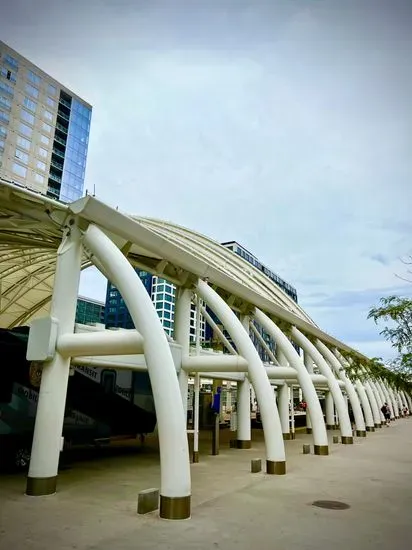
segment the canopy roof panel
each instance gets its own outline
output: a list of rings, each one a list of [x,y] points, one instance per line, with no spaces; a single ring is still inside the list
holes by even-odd
[[[257,306],[278,319],[294,324],[309,335],[319,337],[325,342],[343,349],[350,349],[343,343],[322,331],[303,310],[280,288],[259,270],[238,255],[205,236],[170,222],[124,214],[89,196],[69,205],[64,205],[41,195],[0,180],[0,327],[9,328],[29,324],[31,320],[48,312],[52,293],[56,254],[62,238],[62,228],[68,216],[75,216],[82,230],[86,230],[90,222],[98,225],[128,257],[132,264],[165,278],[178,285],[189,283],[192,278],[200,277],[205,279],[235,304]],[[83,260],[83,269],[91,264],[86,255]]]

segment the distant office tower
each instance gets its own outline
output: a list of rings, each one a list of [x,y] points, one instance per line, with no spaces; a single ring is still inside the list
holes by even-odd
[[[104,302],[102,302],[88,298],[80,296],[77,301],[76,313],[76,317],[75,319],[76,323],[87,324],[104,323],[104,314],[105,306]]]
[[[92,107],[87,103],[5,44],[0,41],[0,177],[64,202],[70,202],[81,197],[83,192]]]
[[[289,296],[297,303],[297,292],[295,288],[281,278],[275,273],[270,269],[260,262],[256,257],[235,241],[231,241],[227,242],[221,243],[224,247],[234,252],[256,267],[258,269],[261,271],[278,286]]]
[[[167,280],[160,278],[142,270],[136,270],[146,289],[151,298],[165,331],[169,336],[173,337],[174,321],[175,299],[176,287]],[[134,328],[134,324],[126,305],[119,291],[112,283],[108,282],[107,288],[105,314],[105,323],[107,328],[115,327],[130,328]],[[191,312],[190,331],[191,340],[194,341],[196,332],[196,309],[194,304],[192,304]],[[200,337],[203,342],[205,333],[205,322],[203,316],[200,317]]]
[[[297,303],[297,293],[296,289],[263,264],[251,253],[236,241],[229,241],[221,244],[247,261],[256,268],[261,271],[287,294],[291,298]],[[250,331],[250,337],[254,344],[262,360],[266,362],[270,362],[270,356],[267,350],[258,337],[253,331]],[[266,345],[274,354],[275,350],[275,346],[273,341],[267,333],[258,325],[254,322],[256,328],[265,342]],[[215,340],[216,337],[211,327],[207,323],[205,337],[206,341]],[[213,319],[219,324],[217,319],[212,312],[208,310]],[[225,330],[224,333],[230,342],[231,340],[230,335]],[[295,343],[292,343],[298,352],[299,348]]]

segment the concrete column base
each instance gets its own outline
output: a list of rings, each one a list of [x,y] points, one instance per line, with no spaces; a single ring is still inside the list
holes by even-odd
[[[335,425],[328,425],[327,423],[326,428],[326,429],[330,431],[335,430]]]
[[[346,436],[342,436],[341,439],[342,444],[346,444],[346,445],[355,443],[354,442],[353,437]]]
[[[381,429],[382,425],[377,423],[376,425],[375,423],[375,428],[379,429],[380,427]]]
[[[310,427],[306,427],[306,434],[312,434],[312,428]]]
[[[314,445],[314,454],[318,456],[325,456],[329,455],[329,449],[328,445]]]
[[[366,431],[371,432],[375,432],[375,427],[373,426],[366,426]]]
[[[236,442],[236,448],[239,449],[250,449],[251,447],[251,440],[241,440],[237,439]]]
[[[366,437],[366,429],[365,431],[361,430],[356,430],[356,436],[359,437]]]
[[[286,473],[286,462],[284,461],[273,461],[267,460],[266,463],[266,473],[272,475],[285,475]]]
[[[160,517],[164,519],[173,520],[179,520],[186,519],[190,518],[191,512],[191,497],[190,495],[183,497],[168,497],[160,495]]]
[[[199,463],[199,452],[197,451],[193,451],[192,456],[192,462],[195,463]]]
[[[292,434],[290,433],[283,433],[283,439],[285,440],[289,440],[293,439],[292,436]]]
[[[57,483],[57,476],[52,476],[54,477],[42,478],[27,477],[26,488],[26,495],[31,496],[40,496],[51,495],[56,493]]]

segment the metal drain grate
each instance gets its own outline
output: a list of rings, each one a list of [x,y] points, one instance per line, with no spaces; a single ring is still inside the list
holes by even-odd
[[[319,501],[315,501],[312,503],[312,507],[313,506],[326,509],[335,510],[343,510],[348,509],[351,507],[349,505],[343,502],[336,501],[320,500]]]

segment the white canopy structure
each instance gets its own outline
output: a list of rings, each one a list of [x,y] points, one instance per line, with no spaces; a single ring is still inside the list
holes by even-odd
[[[188,374],[202,372],[238,381],[238,421],[237,448],[248,448],[251,444],[249,388],[253,386],[260,409],[266,445],[266,473],[278,475],[286,474],[285,439],[289,438],[287,382],[299,384],[307,401],[309,415],[308,432],[313,434],[315,455],[328,455],[327,430],[316,390],[319,385],[328,390],[327,426],[334,424],[334,405],[337,410],[343,444],[353,444],[353,432],[343,391],[348,395],[355,418],[356,435],[362,437],[382,424],[379,412],[385,397],[399,413],[398,404],[405,403],[406,396],[371,380],[351,382],[344,372],[345,360],[341,352],[354,351],[344,343],[321,330],[304,311],[264,274],[217,242],[195,232],[171,223],[124,214],[89,196],[67,206],[27,190],[2,181],[0,188],[0,328],[10,328],[31,324],[27,358],[43,364],[42,375],[27,488],[27,494],[41,495],[55,493],[65,403],[70,364],[86,358],[94,366],[99,355],[119,362],[119,368],[147,368],[153,390],[158,426],[161,460],[160,516],[169,519],[184,519],[190,516],[191,485],[185,414]],[[126,336],[122,331],[109,337],[106,331],[74,333],[74,323],[80,271],[93,264],[120,289],[137,330]],[[232,354],[201,355],[199,344],[194,352],[190,345],[190,310],[192,302],[201,300],[213,311],[232,339],[230,345],[221,332],[222,341]],[[151,300],[132,266],[141,268],[168,280],[178,286],[173,344],[167,339]],[[263,364],[249,336],[251,321],[263,327],[277,345],[272,367]],[[279,411],[274,398],[272,383],[279,383]],[[294,341],[305,351],[302,358],[290,341]],[[131,352],[144,357],[144,361],[134,361]],[[314,364],[321,374],[313,374]],[[128,355],[123,364],[120,355]]]

